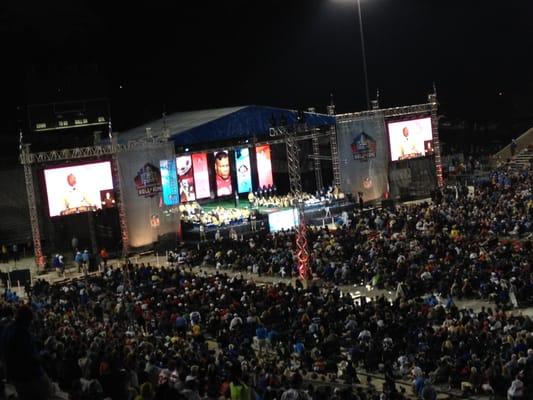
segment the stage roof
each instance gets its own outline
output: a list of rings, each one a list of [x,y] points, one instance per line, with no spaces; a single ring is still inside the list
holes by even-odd
[[[289,125],[297,121],[297,111],[272,107],[250,105],[244,106],[174,113],[163,118],[155,120],[140,126],[118,134],[118,140],[122,143],[146,137],[148,128],[153,136],[160,135],[165,125],[168,130],[170,138],[177,145],[188,145],[227,141],[234,139],[250,138],[255,135],[259,137],[268,133],[272,116],[278,122],[283,115]],[[325,114],[305,112],[305,121],[309,127],[315,127],[335,124],[335,117]]]

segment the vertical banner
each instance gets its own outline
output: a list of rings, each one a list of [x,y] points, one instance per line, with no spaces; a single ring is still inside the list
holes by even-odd
[[[196,195],[197,199],[201,199],[210,197],[210,189],[209,174],[207,162],[207,153],[197,153],[192,155],[192,159],[194,174],[194,178],[196,190]]]
[[[126,220],[129,236],[129,245],[133,248],[143,247],[161,239],[173,237],[179,225],[177,219],[165,216],[164,210],[165,206],[162,197],[163,183],[160,161],[175,159],[173,143],[169,142],[156,147],[148,147],[119,153],[118,160],[120,167],[121,193],[121,200],[125,209]]]
[[[162,185],[163,203],[167,206],[171,206],[175,205],[179,203],[179,193],[177,177],[176,162],[173,158],[169,160],[160,160],[160,168]]]
[[[261,188],[271,186],[273,185],[272,169],[271,162],[271,156],[270,145],[266,144],[264,145],[256,146],[256,156],[258,176],[259,186]]]
[[[183,203],[196,200],[195,187],[192,164],[191,155],[184,155],[176,157],[176,162],[177,174],[179,179],[180,195],[179,193],[180,201]]]
[[[380,199],[388,189],[388,168],[389,156],[384,119],[382,115],[342,120],[337,122],[336,128],[338,141],[338,151],[340,160],[341,188],[344,192],[355,194],[362,193],[364,201]]]
[[[224,150],[224,151],[215,152],[214,154],[215,158],[214,169],[216,177],[217,196],[224,196],[231,195],[233,191],[231,177],[231,172],[228,151]]]
[[[235,166],[237,173],[238,193],[249,193],[252,189],[251,177],[250,154],[248,148],[239,148],[235,150]]]

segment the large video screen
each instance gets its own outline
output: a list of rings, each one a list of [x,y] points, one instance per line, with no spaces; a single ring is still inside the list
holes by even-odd
[[[160,160],[160,167],[162,186],[163,203],[167,206],[175,205],[179,203],[179,191],[178,186],[176,164],[176,160],[173,159],[169,160]]]
[[[224,151],[215,152],[214,155],[215,160],[214,165],[214,169],[216,177],[217,197],[231,195],[233,191],[232,185],[231,174],[231,169],[230,164],[229,155],[228,151],[224,150]]]
[[[179,196],[182,203],[196,200],[195,185],[193,173],[192,160],[190,155],[184,155],[176,157],[176,166],[179,183],[180,191]]]
[[[289,230],[298,226],[299,222],[299,215],[297,209],[292,208],[290,209],[274,212],[269,213],[268,216],[269,228],[270,232],[277,232],[283,230]]]
[[[388,123],[388,127],[391,155],[391,161],[401,160],[422,157],[433,153],[433,149],[431,117],[417,119],[393,122]]]
[[[273,185],[272,169],[271,162],[271,156],[270,145],[266,144],[264,145],[256,146],[256,156],[258,176],[259,186],[261,188],[271,186]]]
[[[237,173],[238,193],[248,193],[252,190],[251,171],[250,157],[250,153],[248,148],[241,148],[235,150],[235,166]]]
[[[194,178],[196,189],[196,195],[197,199],[202,199],[210,197],[210,190],[209,173],[207,161],[207,153],[197,153],[192,155],[193,166],[194,174]]]
[[[48,169],[44,170],[44,175],[50,216],[52,217],[90,211],[94,211],[103,207],[111,207],[115,204],[113,190],[113,183],[111,169],[111,163],[108,161],[95,163]]]

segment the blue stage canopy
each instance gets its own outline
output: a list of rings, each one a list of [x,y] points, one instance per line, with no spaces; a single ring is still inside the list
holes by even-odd
[[[118,141],[123,143],[145,137],[148,131],[154,136],[162,133],[166,125],[170,139],[177,145],[196,145],[204,143],[230,141],[230,140],[251,138],[255,136],[260,137],[268,134],[272,118],[278,123],[283,116],[289,125],[296,123],[298,112],[293,110],[262,106],[245,106],[173,113],[164,119],[162,118],[118,134]],[[335,117],[319,113],[305,112],[305,121],[309,127],[316,127],[335,124]]]

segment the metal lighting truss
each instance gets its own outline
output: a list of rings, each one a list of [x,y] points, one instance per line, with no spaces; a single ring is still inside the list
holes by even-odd
[[[115,188],[117,191],[117,201],[123,246],[123,251],[127,254],[129,247],[129,240],[125,209],[124,204],[121,197],[122,189],[118,157],[119,153],[142,149],[152,148],[156,148],[168,142],[168,135],[164,135],[140,139],[123,144],[118,144],[115,137],[111,144],[41,152],[31,153],[29,144],[25,144],[21,146],[20,157],[20,161],[24,168],[25,179],[30,219],[36,264],[41,272],[45,265],[41,243],[41,236],[39,224],[39,217],[37,209],[32,166],[36,165],[69,160],[106,157],[111,156],[114,177],[118,184]]]

